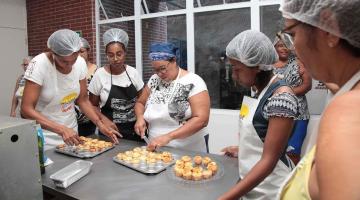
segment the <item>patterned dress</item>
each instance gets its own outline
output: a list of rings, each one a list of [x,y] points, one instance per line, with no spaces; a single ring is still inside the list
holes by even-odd
[[[293,56],[290,56],[288,62],[284,67],[280,68],[274,68],[274,73],[276,74],[286,82],[291,88],[297,87],[303,83],[303,81],[300,74],[300,68],[298,64],[297,63],[295,56],[291,55]],[[310,117],[306,96],[304,95],[297,95],[298,101],[298,109],[299,114],[296,120],[308,120]]]

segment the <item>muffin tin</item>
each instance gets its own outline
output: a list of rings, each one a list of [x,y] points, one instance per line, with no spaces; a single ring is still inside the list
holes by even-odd
[[[182,156],[179,160],[175,161],[175,165],[168,170],[167,171],[168,176],[173,180],[180,183],[189,184],[201,184],[210,182],[221,178],[224,174],[224,168],[222,164],[214,159],[207,156],[203,157],[199,156],[192,157],[188,156]],[[185,170],[186,167],[189,170]],[[183,171],[187,171],[186,173]]]
[[[168,167],[175,163],[175,159],[177,156],[169,152],[150,152],[146,150],[146,146],[142,146],[144,147],[139,147],[135,148],[131,151],[122,152],[117,155],[113,157],[113,161],[120,164],[142,173],[147,174],[157,174],[163,171]],[[132,155],[135,154],[135,157]]]
[[[80,139],[83,143],[83,144],[77,146],[73,145],[72,146],[64,144],[58,145],[55,149],[56,152],[76,157],[81,158],[91,158],[96,156],[115,147],[114,146],[111,142],[108,142],[101,140],[96,139],[88,138],[81,136]]]

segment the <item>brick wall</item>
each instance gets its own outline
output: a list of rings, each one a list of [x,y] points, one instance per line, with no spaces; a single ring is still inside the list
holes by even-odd
[[[47,50],[47,45],[46,45],[48,37],[55,31],[60,29],[67,28],[76,31],[81,31],[84,38],[87,39],[93,50],[90,54],[89,61],[95,62],[96,58],[95,45],[96,44],[95,39],[95,0],[68,0],[64,1],[52,0],[26,0],[27,14],[28,43],[29,53],[30,55],[34,56]]]

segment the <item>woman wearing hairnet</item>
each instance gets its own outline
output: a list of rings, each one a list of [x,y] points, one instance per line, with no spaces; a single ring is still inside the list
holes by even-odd
[[[86,76],[87,84],[89,84],[97,68],[96,64],[90,62],[89,57],[89,55],[91,48],[87,40],[81,37],[81,46],[79,51],[79,55],[84,58],[85,61],[87,66],[87,72]],[[78,134],[81,136],[87,136],[91,135],[95,133],[96,126],[82,113],[78,107],[79,106],[75,106],[75,109],[77,114],[78,130]]]
[[[148,147],[152,149],[163,146],[167,146],[201,152],[207,152],[207,137],[208,133],[206,127],[209,119],[210,107],[210,100],[206,85],[202,78],[195,74],[182,69],[177,65],[176,58],[177,48],[171,43],[153,43],[150,47],[149,57],[155,74],[150,79],[144,89],[144,91],[136,103],[135,109],[137,118],[135,129],[139,135],[144,136],[147,127],[150,140]]]
[[[281,9],[285,22],[285,27],[282,33],[286,33],[291,36],[297,54],[307,69],[314,78],[326,83],[335,83],[340,88],[329,101],[322,115],[318,129],[318,136],[316,144],[304,157],[286,182],[280,194],[280,199],[344,199],[348,200],[360,199],[360,163],[359,159],[360,133],[360,84],[360,0],[343,1],[339,0],[284,0]]]
[[[85,60],[77,55],[80,48],[80,38],[76,33],[68,29],[63,29],[55,32],[49,37],[47,44],[51,52],[42,53],[33,58],[27,69],[25,75],[26,83],[24,91],[21,109],[22,115],[26,118],[34,119],[47,131],[44,131],[45,141],[45,149],[48,149],[64,142],[70,145],[78,144],[79,140],[77,132],[77,125],[76,114],[74,108],[75,100],[83,113],[102,131],[115,142],[117,142],[116,134],[119,134],[115,130],[104,124],[89,101],[87,92],[86,75],[87,70]]]
[[[105,52],[109,63],[103,67],[97,70],[89,86],[90,100],[94,105],[101,108],[101,113],[113,121],[122,135],[124,139],[139,141],[143,141],[140,136],[137,135],[134,130],[134,126],[136,121],[136,117],[134,111],[134,107],[138,96],[141,92],[144,84],[136,69],[126,64],[125,63],[129,38],[127,33],[121,29],[113,28],[106,31],[103,35],[103,40],[105,48]]]
[[[232,66],[232,75],[234,80],[243,85],[250,88],[254,85],[257,90],[256,99],[245,96],[243,100],[240,112],[239,127],[239,145],[228,147],[223,149],[226,155],[238,157],[240,181],[226,193],[222,195],[219,199],[241,199],[271,200],[275,198],[277,191],[287,175],[290,173],[293,164],[286,154],[285,150],[287,145],[288,139],[291,133],[295,117],[297,117],[297,99],[291,88],[286,84],[284,80],[280,80],[272,72],[272,65],[278,60],[278,56],[272,42],[263,33],[253,30],[248,30],[239,34],[234,38],[230,42],[226,48],[226,53]]]

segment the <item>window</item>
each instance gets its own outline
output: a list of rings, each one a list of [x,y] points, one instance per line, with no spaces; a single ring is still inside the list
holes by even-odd
[[[186,0],[141,0],[141,5],[143,10],[145,14],[161,12],[169,11],[174,10],[185,9],[186,7]]]
[[[199,7],[206,6],[217,5],[229,3],[246,2],[251,1],[249,0],[194,0],[194,7]]]
[[[260,7],[260,30],[267,35],[270,39],[272,41],[274,40],[277,32],[281,30],[283,26],[283,22],[281,13],[279,10],[279,5],[272,5],[270,6],[264,6]]]
[[[230,66],[225,58],[225,48],[232,38],[239,33],[250,28],[250,8],[242,8],[242,9],[197,13],[195,16],[195,72],[203,78],[207,84],[207,85],[211,99],[211,107],[215,108],[238,109],[243,95],[248,93],[248,90],[236,85],[231,77],[231,70]]]
[[[108,19],[118,18],[126,16],[133,16],[134,14],[134,4],[133,0],[97,0],[99,5],[99,10],[100,18],[101,20]]]

